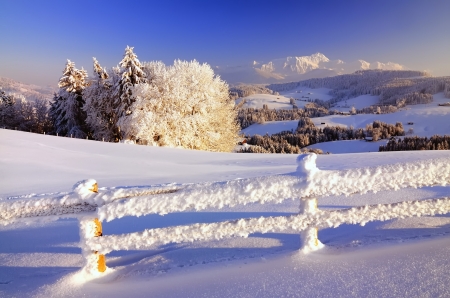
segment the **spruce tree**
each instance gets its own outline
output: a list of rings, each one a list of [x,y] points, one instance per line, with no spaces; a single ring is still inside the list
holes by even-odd
[[[106,70],[102,68],[96,58],[93,58],[94,62],[93,68],[94,72],[94,76],[82,93],[85,101],[84,109],[86,113],[86,122],[92,133],[93,138],[99,140],[114,141],[118,140],[118,135],[117,135],[115,110],[113,108],[112,86],[115,80],[117,82],[117,74],[113,72],[109,75]]]
[[[51,102],[50,114],[55,130],[59,135],[76,137],[77,138],[85,138],[88,133],[88,130],[85,123],[86,118],[86,114],[83,109],[84,103],[82,92],[86,85],[87,74],[85,70],[79,70],[75,68],[75,64],[69,60],[68,61],[59,82],[59,92],[55,94],[52,104]]]
[[[129,116],[132,112],[131,108],[130,108],[134,100],[132,96],[132,87],[138,84],[145,83],[147,82],[145,73],[142,65],[133,51],[133,47],[127,46],[124,56],[122,60],[119,64],[119,70],[120,80],[113,85],[114,91],[114,98],[115,112],[118,118],[118,119]]]

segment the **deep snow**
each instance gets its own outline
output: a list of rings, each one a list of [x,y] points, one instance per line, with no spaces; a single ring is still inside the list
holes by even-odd
[[[108,278],[85,282],[79,270],[83,262],[79,245],[79,231],[77,219],[70,219],[51,222],[18,223],[0,227],[0,296],[33,296],[146,297],[194,297],[357,296],[398,297],[449,296],[449,254],[450,217],[446,215],[369,223],[365,226],[347,225],[319,231],[319,239],[326,245],[326,249],[307,255],[300,253],[300,238],[297,232],[281,232],[251,235],[247,238],[234,238],[165,245],[141,251],[115,251],[107,255],[107,265],[115,270]],[[0,202],[56,196],[71,192],[75,182],[88,178],[97,179],[101,191],[136,190],[145,186],[173,184],[177,186],[187,183],[203,183],[297,173],[296,155],[240,154],[212,153],[186,150],[106,143],[0,130],[0,167],[2,175],[0,182]],[[126,217],[104,223],[104,235],[140,232],[147,229],[216,222],[245,218],[295,215],[299,210],[299,200],[287,200],[282,203],[252,204],[168,214],[164,216],[153,214],[140,217]],[[435,179],[441,174],[449,174],[444,161],[450,158],[449,151],[367,153],[317,156],[318,172],[332,171],[352,173],[359,168],[387,167],[391,164],[410,162],[418,165],[427,160],[436,160]],[[319,210],[332,210],[364,205],[428,199],[448,196],[450,188],[442,186],[393,190],[349,196],[337,195],[319,198]],[[409,168],[394,169],[392,176],[375,173],[374,180],[370,180],[370,170],[361,188],[380,185],[377,181],[400,180],[412,173]],[[412,174],[404,181],[414,181]]]

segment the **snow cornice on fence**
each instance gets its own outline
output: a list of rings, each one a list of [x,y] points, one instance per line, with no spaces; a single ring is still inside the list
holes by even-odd
[[[373,167],[335,171],[324,171],[317,168],[315,162],[317,157],[314,153],[306,155],[300,155],[297,159],[298,167],[295,173],[283,175],[261,177],[221,182],[188,185],[173,193],[167,193],[156,196],[148,196],[132,198],[111,203],[98,208],[99,219],[108,221],[126,216],[141,216],[149,214],[165,214],[190,210],[203,210],[209,208],[221,208],[225,206],[229,207],[251,203],[280,203],[287,199],[294,199],[312,197],[320,197],[334,195],[349,195],[357,193],[361,194],[386,190],[396,190],[408,187],[420,187],[438,185],[447,185],[450,181],[450,158],[443,158]]]
[[[297,171],[289,174],[236,180],[220,182],[180,185],[173,184],[152,186],[147,188],[124,188],[105,190],[101,190],[97,193],[88,190],[96,182],[92,179],[85,180],[75,184],[72,192],[60,196],[49,198],[23,199],[7,200],[0,202],[0,223],[7,224],[17,219],[24,218],[48,216],[77,217],[81,213],[97,211],[99,219],[108,221],[126,216],[141,216],[149,214],[165,214],[190,210],[203,210],[209,208],[218,208],[255,203],[280,203],[287,199],[293,199],[334,195],[347,195],[359,193],[375,192],[385,190],[395,190],[408,187],[418,187],[438,185],[447,185],[450,181],[450,158],[443,158],[373,167],[335,171],[321,170],[316,167],[315,161],[317,157],[314,153],[297,157]]]
[[[364,225],[368,222],[375,221],[383,221],[398,218],[404,218],[448,213],[450,209],[450,197],[440,199],[434,199],[386,204],[371,205],[331,211],[318,210],[312,214],[303,214],[287,216],[252,218],[205,224],[196,224],[155,229],[148,229],[141,232],[119,235],[113,235],[87,239],[86,245],[92,250],[105,254],[115,250],[146,249],[160,245],[207,240],[216,240],[233,237],[247,237],[251,234],[256,233],[300,232],[312,227],[322,228],[337,227],[343,224],[359,224]]]

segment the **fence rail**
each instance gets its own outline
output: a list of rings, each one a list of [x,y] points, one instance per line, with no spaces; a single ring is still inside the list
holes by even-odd
[[[297,171],[290,174],[220,182],[183,185],[170,184],[154,186],[147,188],[129,188],[98,190],[96,180],[90,179],[76,183],[72,192],[51,198],[39,198],[23,200],[11,200],[0,202],[0,223],[7,224],[21,219],[45,216],[66,217],[77,217],[80,222],[80,244],[85,261],[84,271],[96,276],[107,270],[104,255],[114,250],[145,249],[164,244],[219,239],[231,237],[246,237],[251,233],[285,232],[289,231],[300,232],[303,239],[303,251],[307,252],[316,250],[323,246],[317,238],[317,229],[336,227],[342,224],[359,224],[363,225],[367,222],[426,215],[444,214],[450,212],[450,198],[445,198],[363,206],[330,211],[317,209],[317,197],[393,190],[408,187],[418,187],[449,184],[450,180],[450,158],[445,158],[375,167],[336,171],[321,171],[315,165],[316,154],[299,155]],[[258,202],[265,203],[280,203],[287,199],[298,199],[300,204],[300,214],[287,216],[251,218],[205,224],[197,224],[155,229],[148,229],[141,232],[119,235],[102,235],[101,221],[108,221],[126,216],[138,216],[155,213],[164,214],[189,210],[198,210]]]

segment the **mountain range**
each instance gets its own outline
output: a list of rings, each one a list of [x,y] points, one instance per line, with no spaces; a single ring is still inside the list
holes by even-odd
[[[358,70],[376,69],[393,70],[402,70],[406,68],[402,65],[391,62],[384,63],[376,61],[371,63],[363,60],[359,60],[350,62],[345,62],[342,60],[331,60],[321,53],[316,53],[309,56],[289,57],[276,59],[266,62],[262,62],[254,61],[246,65],[236,66],[215,67],[215,71],[225,80],[232,85],[241,83],[256,84],[296,81],[314,78],[319,78],[339,75],[343,74],[352,73]]]

